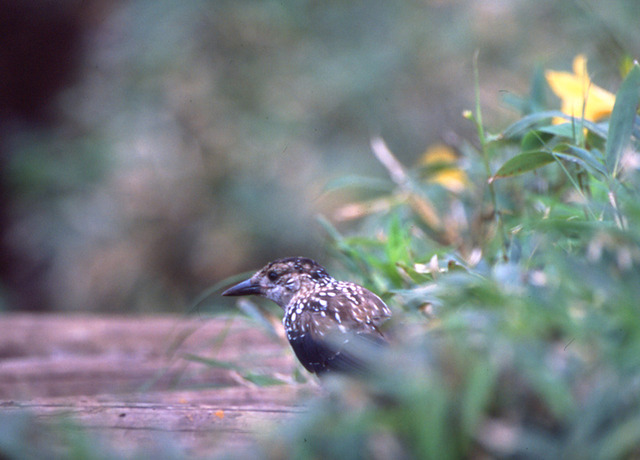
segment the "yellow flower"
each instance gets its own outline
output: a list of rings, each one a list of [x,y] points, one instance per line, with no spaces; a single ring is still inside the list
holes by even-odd
[[[592,83],[587,73],[586,68],[587,61],[584,55],[577,55],[573,62],[573,73],[548,70],[545,74],[548,83],[553,91],[562,101],[561,111],[567,115],[592,121],[598,121],[610,115],[615,102],[615,95]],[[553,120],[555,124],[567,122],[563,118],[558,118]]]
[[[429,181],[437,183],[451,191],[457,193],[461,192],[469,182],[464,171],[459,168],[457,164],[457,155],[450,146],[442,144],[435,144],[427,149],[421,157],[420,164],[426,168]]]

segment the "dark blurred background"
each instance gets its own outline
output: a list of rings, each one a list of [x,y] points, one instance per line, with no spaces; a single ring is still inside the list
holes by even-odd
[[[385,177],[385,172],[370,155],[370,136],[380,134],[404,163],[413,165],[430,144],[475,136],[460,113],[474,104],[472,57],[479,50],[480,87],[486,124],[498,130],[515,115],[501,103],[505,94],[526,93],[536,66],[569,70],[574,54],[587,53],[591,75],[599,85],[613,89],[619,78],[618,65],[624,53],[640,56],[640,4],[637,0],[583,1],[432,0],[399,2],[346,0],[312,1],[232,0],[178,2],[159,0],[1,0],[0,11],[0,310],[142,311],[185,311],[205,288],[238,272],[259,267],[271,258],[305,254],[328,264],[323,234],[315,218],[354,198],[353,192],[322,193],[333,179],[355,174]]]

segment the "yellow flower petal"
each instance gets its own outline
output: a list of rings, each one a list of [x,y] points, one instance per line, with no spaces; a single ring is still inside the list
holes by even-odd
[[[420,159],[420,164],[427,167],[432,167],[435,169],[429,174],[428,181],[437,183],[455,193],[461,192],[468,185],[468,180],[464,171],[460,169],[456,163],[458,156],[452,148],[443,144],[435,144],[427,149]]]
[[[583,79],[587,73],[586,69],[587,59],[583,54],[579,54],[574,58],[572,66],[574,74],[579,78]],[[587,79],[588,81],[588,74]]]
[[[450,147],[444,144],[437,143],[431,146],[424,152],[420,160],[420,164],[426,165],[440,163],[453,163],[457,161],[457,156],[454,150]]]
[[[615,95],[592,83],[587,73],[586,68],[587,61],[584,55],[579,55],[574,58],[573,65],[573,73],[547,70],[545,76],[552,90],[562,101],[561,112],[574,117],[582,117],[586,120],[597,121],[610,115],[615,101]],[[553,123],[561,123],[566,121],[562,119],[555,119]]]
[[[463,191],[467,184],[467,177],[463,170],[457,169],[447,169],[436,173],[431,180],[441,185],[452,192],[459,193]]]

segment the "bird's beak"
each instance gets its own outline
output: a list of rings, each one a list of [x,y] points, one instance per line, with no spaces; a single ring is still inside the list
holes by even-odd
[[[248,279],[226,290],[221,294],[224,296],[233,296],[256,295],[260,295],[260,285],[252,283],[250,279]]]

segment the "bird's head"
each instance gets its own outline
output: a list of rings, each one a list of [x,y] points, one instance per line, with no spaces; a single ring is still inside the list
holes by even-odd
[[[320,284],[326,284],[332,279],[323,267],[312,259],[301,257],[293,257],[275,260],[271,262],[258,271],[250,278],[228,289],[221,294],[225,296],[233,296],[256,295],[270,299],[283,308],[289,303],[295,294],[309,290]]]

